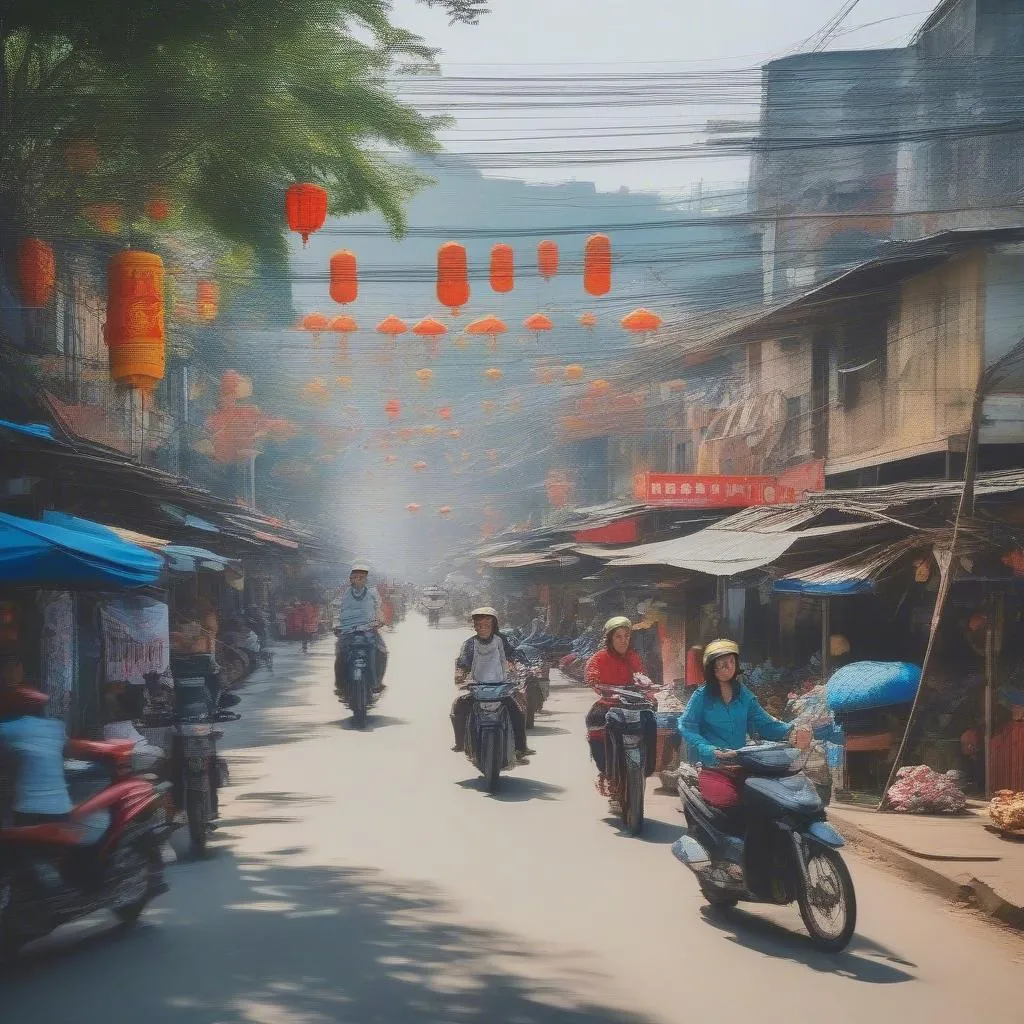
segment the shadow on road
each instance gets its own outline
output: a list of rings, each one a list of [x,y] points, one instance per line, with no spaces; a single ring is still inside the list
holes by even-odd
[[[529,735],[534,736],[546,736],[569,735],[571,731],[557,726],[536,725],[528,731]]]
[[[407,720],[389,716],[376,714],[371,712],[367,717],[366,726],[362,729],[357,728],[351,715],[335,721],[332,725],[345,731],[370,733],[379,728],[385,728],[395,726],[404,726],[409,724]]]
[[[162,901],[169,909],[148,914],[133,932],[106,931],[25,954],[4,982],[4,1019],[94,1022],[110,1019],[112,985],[121,1006],[144,1005],[147,1024],[250,1024],[253,1020],[423,1023],[455,1020],[469,1024],[516,1021],[528,1024],[643,1024],[644,1019],[584,1001],[574,994],[593,988],[594,976],[561,960],[560,956],[495,931],[456,923],[453,909],[429,886],[402,882],[373,871],[286,866],[273,858],[236,859],[233,855],[206,863],[202,892],[193,891],[185,904]]]
[[[523,802],[531,800],[556,800],[566,791],[563,787],[537,780],[511,775],[502,776],[498,791],[489,797],[501,802]],[[462,780],[457,783],[462,789],[484,791],[484,778],[479,777],[471,779]]]
[[[741,909],[724,911],[705,906],[699,911],[706,922],[724,933],[730,941],[768,956],[799,962],[816,971],[877,985],[902,983],[914,980],[914,976],[901,968],[917,966],[901,958],[884,947],[856,935],[847,950],[839,954],[826,954],[815,949],[794,912],[793,930]]]

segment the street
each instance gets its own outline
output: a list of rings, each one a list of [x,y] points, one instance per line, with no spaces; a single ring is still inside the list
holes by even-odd
[[[1019,1006],[1024,946],[1016,937],[907,884],[851,853],[849,859],[859,899],[858,933],[847,953],[832,959],[811,949],[795,908],[709,912],[691,875],[669,854],[682,822],[676,798],[650,793],[648,826],[642,839],[622,837],[595,791],[581,727],[588,694],[558,681],[530,742],[538,750],[530,765],[506,776],[498,796],[486,797],[468,760],[449,752],[452,661],[465,627],[430,630],[414,615],[390,636],[389,689],[365,733],[355,732],[331,691],[333,643],[322,639],[307,657],[279,646],[275,676],[259,675],[242,692],[243,721],[226,729],[232,784],[222,797],[222,820],[210,857],[191,862],[178,835],[179,862],[168,869],[171,892],[158,900],[132,932],[116,933],[105,918],[70,927],[26,951],[17,967],[0,978],[3,1020],[89,1023],[136,1018],[150,1024],[480,1021],[549,1024],[716,1020],[742,1012],[768,1022],[823,1016],[831,1022],[1009,1020]]]

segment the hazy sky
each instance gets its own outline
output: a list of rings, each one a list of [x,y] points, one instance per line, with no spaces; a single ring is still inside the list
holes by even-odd
[[[743,82],[743,97],[756,105],[755,80],[741,71],[795,51],[843,6],[843,0],[493,0],[491,13],[476,27],[450,27],[442,14],[409,0],[394,0],[395,20],[442,50],[441,61],[446,76],[507,76],[511,89],[522,76],[623,76],[658,73],[698,73],[726,88]],[[673,126],[744,115],[737,100],[718,111],[705,103],[681,112],[677,106],[570,110],[535,118],[528,110],[474,108],[445,139],[452,150],[496,153],[540,149],[576,148],[631,147],[629,132],[660,126],[664,133],[635,140],[636,148],[679,146],[693,140],[683,128],[673,135]],[[570,178],[596,181],[600,189],[611,190],[622,186],[676,192],[694,181],[732,183],[745,177],[743,160],[662,160],[636,163],[616,162],[596,166],[505,168],[495,172],[548,181]],[[927,0],[861,0],[827,48],[852,49],[904,45],[934,5]],[[445,97],[459,114],[460,86],[452,85]],[[592,132],[603,140],[588,142],[578,136]],[[531,141],[530,134],[546,136],[544,141]]]

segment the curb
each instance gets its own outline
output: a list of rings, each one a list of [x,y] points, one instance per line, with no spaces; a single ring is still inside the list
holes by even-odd
[[[986,883],[966,874],[959,881],[933,869],[907,853],[898,845],[837,815],[832,822],[851,845],[864,847],[886,862],[907,872],[915,880],[953,902],[975,905],[987,914],[1016,929],[1024,930],[1024,910],[1002,897]]]

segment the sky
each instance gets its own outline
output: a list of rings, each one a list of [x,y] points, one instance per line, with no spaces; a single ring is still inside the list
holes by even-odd
[[[423,96],[423,88],[406,98],[448,106],[458,119],[457,127],[441,136],[451,151],[483,154],[491,172],[535,181],[590,180],[609,192],[623,187],[687,195],[697,181],[706,189],[735,187],[746,178],[746,160],[735,156],[680,160],[663,151],[697,141],[696,128],[711,119],[756,119],[758,92],[756,69],[766,61],[797,52],[846,2],[841,0],[493,0],[491,13],[476,26],[449,26],[443,13],[408,0],[394,0],[394,20],[441,50],[440,63],[449,80],[439,95]],[[826,49],[855,49],[905,45],[934,5],[927,0],[859,0]],[[568,166],[565,150],[624,149],[631,159]],[[536,103],[515,107],[527,75],[548,79],[539,88],[543,104],[563,103],[539,113]],[[653,105],[649,95],[640,107],[609,103],[629,89],[665,89],[666,103]],[[576,106],[566,93],[590,93],[591,102]],[[540,150],[540,154],[517,166],[512,154]],[[492,102],[480,97],[502,87],[510,94]],[[659,158],[638,159],[638,151],[661,147]],[[505,80],[481,87],[480,78]]]

